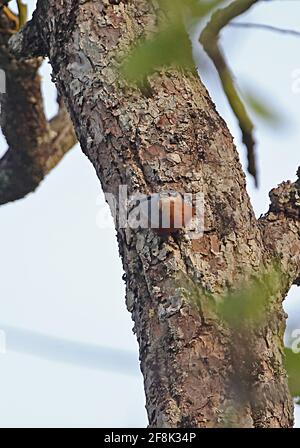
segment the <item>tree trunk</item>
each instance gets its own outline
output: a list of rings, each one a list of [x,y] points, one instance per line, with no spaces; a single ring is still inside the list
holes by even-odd
[[[286,318],[281,304],[290,287],[300,277],[299,198],[300,182],[283,184],[272,195],[270,212],[258,221],[255,216],[245,187],[245,178],[232,137],[196,73],[179,71],[175,68],[164,69],[149,78],[151,93],[145,93],[137,87],[128,87],[119,77],[119,58],[138,36],[151,34],[156,27],[158,10],[156,3],[146,0],[93,0],[81,2],[77,0],[40,0],[33,21],[23,32],[22,42],[15,42],[14,46],[24,47],[31,28],[38,30],[44,53],[49,57],[57,87],[69,109],[82,149],[94,166],[105,193],[111,193],[118,197],[120,185],[127,185],[129,196],[138,192],[148,194],[169,190],[192,193],[203,192],[205,199],[205,230],[202,238],[192,241],[183,230],[177,235],[162,237],[150,229],[117,229],[120,252],[125,270],[127,306],[132,315],[140,350],[141,369],[144,376],[146,403],[150,427],[207,427],[228,426],[251,427],[290,427],[293,423],[293,403],[288,390],[286,374],[283,364],[283,336]],[[229,329],[212,310],[209,303],[225,296],[228,290],[260,274],[262,266],[270,265],[275,257],[284,274],[284,280],[269,291],[272,306],[268,310],[267,324],[259,328],[251,327],[246,335]]]

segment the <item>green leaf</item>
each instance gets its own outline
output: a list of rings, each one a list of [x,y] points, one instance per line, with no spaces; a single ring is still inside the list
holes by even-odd
[[[210,2],[193,0],[159,0],[161,9],[165,11],[166,18],[159,23],[158,30],[152,38],[139,40],[125,58],[120,71],[128,82],[141,82],[149,75],[165,66],[176,65],[177,67],[188,68],[194,67],[191,43],[185,25],[186,19],[199,19],[203,17],[215,6],[222,1],[216,0]]]
[[[290,348],[286,348],[285,351],[285,364],[288,374],[289,385],[290,391],[293,397],[298,398],[296,397],[300,397],[300,354],[297,354],[293,352]],[[300,401],[296,404],[300,404]]]
[[[189,67],[193,65],[191,46],[187,36],[185,30],[177,24],[177,27],[171,26],[161,31],[151,40],[139,43],[126,60],[123,66],[123,74],[128,81],[138,81],[143,79],[148,75],[152,74],[156,69],[161,68],[166,65],[170,65],[175,62],[177,66]]]
[[[173,20],[181,21],[183,17],[195,18],[196,19],[206,16],[209,12],[225,0],[158,0],[161,9],[165,11],[168,14],[169,18],[173,18]]]
[[[283,119],[271,106],[267,104],[267,101],[263,101],[256,95],[250,93],[246,93],[245,98],[247,104],[254,114],[268,123],[272,125],[278,125],[282,123]]]
[[[264,324],[268,305],[276,293],[279,289],[279,285],[282,280],[282,276],[279,271],[279,270],[274,267],[268,270],[263,270],[248,282],[243,285],[231,293],[227,294],[225,298],[217,306],[217,312],[221,319],[225,321],[232,328],[239,329],[243,327],[246,322],[250,322],[258,326]]]

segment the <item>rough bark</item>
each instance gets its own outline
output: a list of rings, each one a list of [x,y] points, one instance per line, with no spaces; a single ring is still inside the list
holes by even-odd
[[[233,141],[225,123],[218,114],[205,88],[195,73],[178,71],[175,67],[162,70],[149,78],[151,95],[144,95],[140,88],[127,86],[119,77],[119,58],[139,35],[150,35],[156,27],[159,11],[155,2],[146,0],[114,1],[44,0],[39,2],[33,21],[13,43],[15,52],[24,51],[26,38],[37,29],[51,63],[57,86],[69,109],[82,149],[94,165],[105,192],[118,196],[119,185],[127,185],[129,195],[137,192],[149,194],[171,189],[180,192],[203,192],[205,196],[205,232],[203,238],[191,242],[185,232],[163,239],[151,230],[118,229],[118,240],[125,271],[127,306],[132,315],[140,350],[141,367],[144,377],[147,409],[150,427],[206,427],[223,426],[258,427],[291,427],[293,422],[293,403],[288,391],[286,375],[283,365],[283,335],[286,317],[282,308],[282,301],[290,287],[300,276],[299,198],[300,182],[283,184],[272,193],[270,212],[258,221],[255,216],[246,190],[245,179]],[[246,346],[240,346],[245,337],[229,330],[211,310],[209,302],[225,296],[228,290],[259,274],[262,266],[269,266],[275,257],[282,269],[285,278],[270,290],[272,306],[267,309],[267,324],[258,328],[250,327]],[[195,294],[199,303],[195,307]]]

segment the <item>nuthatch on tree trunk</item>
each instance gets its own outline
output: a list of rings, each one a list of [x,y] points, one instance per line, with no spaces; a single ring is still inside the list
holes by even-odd
[[[161,236],[167,236],[175,233],[179,230],[188,227],[195,215],[195,211],[193,205],[189,203],[178,193],[164,193],[156,193],[147,197],[147,199],[140,202],[140,210],[144,223],[143,227],[147,227],[152,229]]]

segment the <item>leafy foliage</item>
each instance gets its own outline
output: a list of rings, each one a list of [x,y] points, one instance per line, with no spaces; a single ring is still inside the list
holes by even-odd
[[[282,276],[279,270],[274,267],[270,270],[262,269],[260,273],[245,284],[231,293],[227,294],[225,298],[217,306],[217,312],[221,319],[225,321],[232,329],[241,329],[245,324],[245,322],[250,322],[256,326],[262,325],[265,321],[267,308],[268,305],[278,290],[282,280]]]
[[[179,276],[178,287],[183,290],[188,301],[195,305],[200,311],[204,309],[206,315],[218,316],[220,320],[227,324],[230,329],[240,331],[249,324],[254,328],[263,325],[267,317],[270,318],[269,312],[273,307],[272,301],[276,301],[278,293],[282,290],[285,280],[281,270],[275,262],[267,267],[262,267],[247,280],[236,286],[225,294],[221,296],[213,294],[209,294],[207,291],[196,285],[194,281],[184,275]]]
[[[254,114],[259,118],[263,120],[268,124],[273,125],[279,125],[282,123],[283,119],[275,110],[268,105],[266,101],[262,101],[258,96],[248,91],[244,96],[247,104]]]
[[[220,321],[224,322],[232,332],[232,335],[239,334],[239,343],[245,344],[245,347],[240,347],[241,351],[247,349],[248,343],[248,334],[249,324],[254,329],[265,325],[270,317],[269,313],[272,309],[272,300],[276,299],[277,294],[282,288],[282,283],[284,283],[284,278],[279,268],[275,264],[268,269],[264,268],[253,278],[225,296],[222,299],[212,296],[208,298],[204,291],[203,292],[193,283],[188,278],[184,283],[184,290],[188,290],[187,298],[197,305],[200,312],[205,308],[206,316],[210,312],[219,316]],[[292,396],[296,399],[296,403],[300,405],[300,353],[296,353],[290,348],[285,348],[285,366],[288,374],[289,388]]]
[[[191,44],[186,29],[185,22],[188,20],[199,20],[206,16],[211,9],[222,2],[219,0],[215,0],[208,2],[200,2],[197,0],[158,0],[164,17],[159,20],[158,30],[152,38],[147,40],[143,39],[136,43],[134,47],[126,57],[123,64],[122,70],[125,77],[129,82],[140,82],[148,75],[152,74],[157,69],[174,64],[183,68],[190,68],[194,67]]]
[[[289,384],[290,391],[293,397],[297,398],[297,404],[300,404],[300,353],[296,354],[289,348],[285,348],[285,363],[288,374]]]
[[[138,82],[142,80],[148,75],[152,74],[156,69],[174,63],[178,66],[185,67],[192,67],[193,63],[192,55],[189,42],[185,31],[180,23],[176,23],[163,29],[152,39],[139,44],[136,47],[129,56],[123,67],[123,72],[128,81],[133,82]]]
[[[194,67],[191,45],[186,29],[188,21],[200,21],[215,8],[224,2],[220,0],[205,1],[197,0],[158,0],[161,14],[157,31],[152,38],[139,40],[131,50],[123,62],[122,73],[129,82],[142,85],[146,83],[146,78],[161,67],[174,65],[184,69],[190,69]],[[235,80],[219,45],[220,34],[223,28],[231,24],[232,20],[250,9],[259,0],[235,0],[223,8],[219,9],[214,13],[201,34],[200,39],[204,49],[213,62],[218,73],[226,96],[234,114],[237,118],[242,135],[242,139],[247,149],[248,171],[254,177],[256,186],[258,183],[257,165],[255,151],[254,126],[246,108],[251,109],[257,116],[270,124],[275,125],[279,123],[280,117],[272,111],[255,95],[249,95],[243,100],[235,84]]]

